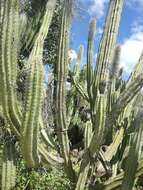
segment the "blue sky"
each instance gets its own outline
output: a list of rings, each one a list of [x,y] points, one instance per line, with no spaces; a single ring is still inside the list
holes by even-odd
[[[138,60],[143,48],[143,0],[124,0],[124,5],[121,22],[119,32],[118,41],[122,46],[121,61],[121,65],[124,69],[124,76],[128,76],[131,71]],[[86,52],[87,40],[89,21],[91,17],[94,17],[97,21],[96,27],[95,48],[95,58],[96,56],[97,50],[102,32],[103,24],[104,24],[105,16],[107,12],[107,7],[109,0],[79,0],[79,8],[76,12],[80,13],[75,15],[73,19],[71,37],[71,50],[72,48],[70,55],[73,59],[76,58],[76,53],[80,44],[83,44]],[[85,53],[84,55],[83,62],[85,62]]]

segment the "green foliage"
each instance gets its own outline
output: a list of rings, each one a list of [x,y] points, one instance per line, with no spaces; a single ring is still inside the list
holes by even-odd
[[[63,170],[62,169],[59,171],[53,168],[45,168],[43,167],[36,170],[31,170],[31,171],[26,168],[24,163],[21,158],[18,162],[18,166],[16,166],[20,169],[18,171],[16,183],[15,190],[28,189],[33,190],[37,189],[38,190],[45,190],[45,189],[49,190],[53,189],[54,190],[65,190],[69,189],[70,190],[70,182],[65,175]]]

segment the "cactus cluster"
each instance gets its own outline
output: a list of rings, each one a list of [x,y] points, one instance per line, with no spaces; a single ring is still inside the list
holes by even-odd
[[[99,46],[95,70],[93,64],[94,42],[96,22],[92,18],[90,22],[88,38],[87,57],[86,65],[81,69],[83,46],[80,46],[76,62],[72,71],[69,68],[69,59],[68,55],[70,34],[70,27],[72,12],[72,0],[61,0],[60,31],[57,47],[57,60],[53,67],[54,82],[53,89],[53,116],[54,136],[47,130],[42,115],[42,101],[44,77],[43,59],[44,43],[47,37],[54,13],[56,5],[56,0],[48,0],[46,5],[44,14],[39,16],[34,24],[38,24],[40,19],[40,27],[38,31],[34,31],[30,28],[26,32],[24,20],[22,23],[23,15],[20,15],[19,6],[20,0],[6,0],[0,2],[0,105],[0,113],[4,120],[4,134],[14,135],[12,142],[6,141],[0,148],[0,152],[3,148],[3,156],[0,160],[2,168],[0,168],[2,181],[0,185],[2,190],[9,190],[14,188],[16,176],[15,150],[15,141],[21,149],[22,155],[26,165],[29,168],[37,168],[41,165],[48,165],[59,168],[63,167],[74,189],[79,190],[90,189],[103,189],[108,190],[120,188],[123,190],[131,190],[134,186],[137,180],[143,173],[142,146],[143,129],[142,122],[142,113],[141,105],[138,105],[138,101],[142,101],[141,89],[143,86],[143,78],[142,74],[143,62],[143,53],[127,81],[122,80],[122,70],[120,67],[120,61],[121,45],[116,44],[123,4],[123,0],[110,0],[108,11],[102,36]],[[19,66],[19,56],[27,47],[29,52],[28,58],[22,64],[27,68],[24,101],[18,100],[17,82]],[[77,144],[72,143],[72,138],[76,139],[77,131],[81,134],[81,141]],[[71,154],[77,150],[78,154],[76,157]],[[67,90],[67,82],[71,84]]]

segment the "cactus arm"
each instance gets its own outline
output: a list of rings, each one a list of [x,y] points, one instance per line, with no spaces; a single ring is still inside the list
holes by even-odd
[[[115,48],[114,54],[110,70],[109,77],[110,82],[108,86],[108,114],[111,111],[112,107],[117,100],[117,97],[119,93],[119,90],[116,90],[116,83],[118,79],[119,81],[118,77],[119,73],[119,66],[121,51],[121,46],[119,45],[118,44]]]
[[[118,44],[115,48],[113,58],[111,65],[109,69],[110,69],[109,74],[109,82],[110,80],[108,87],[108,114],[111,111],[112,107],[117,100],[117,98],[120,93],[119,88],[117,91],[116,88],[116,83],[119,77],[119,69],[120,71],[119,67],[121,52],[121,46],[119,45]]]
[[[111,178],[104,183],[102,189],[105,190],[111,190],[116,188],[120,188],[122,184],[124,176],[124,172],[121,172],[121,173],[116,176],[117,177]],[[143,173],[143,160],[140,160],[138,165],[136,174],[135,175],[135,179],[136,179],[142,175]]]
[[[19,121],[18,115],[13,112],[13,110],[16,110],[13,107],[14,103],[14,99],[13,94],[14,90],[13,83],[11,85],[11,79],[12,75],[10,70],[11,66],[11,45],[12,41],[11,40],[12,36],[12,32],[13,32],[10,26],[13,22],[13,17],[12,13],[13,11],[17,11],[14,6],[16,2],[14,0],[12,1],[5,1],[4,5],[3,9],[4,7],[3,19],[1,25],[1,29],[0,33],[1,37],[0,44],[0,60],[1,58],[0,65],[0,85],[2,90],[0,92],[0,97],[3,109],[5,116],[9,123],[11,128],[18,138],[20,138],[19,127],[20,124]],[[18,124],[18,126],[15,126],[15,124]],[[11,109],[12,107],[12,111]]]
[[[121,144],[124,136],[124,128],[122,127],[121,126],[120,130],[117,131],[113,140],[113,141],[107,149],[105,153],[103,153],[106,162],[110,162],[113,157],[114,157],[117,152],[118,148]],[[100,171],[105,171],[103,167],[101,162],[99,162],[99,164],[97,166],[97,172]],[[104,173],[102,172],[102,174],[106,174]]]
[[[44,126],[43,121],[41,116],[40,118],[40,129],[41,127],[40,136],[40,143],[38,143],[38,151],[40,155],[41,163],[48,165],[53,165],[51,166],[59,168],[60,165],[61,167],[64,162],[63,158],[60,157],[56,151],[55,154],[50,152],[47,148],[51,147],[52,149],[56,150],[56,145],[52,138],[49,134],[47,134],[44,128]]]
[[[108,148],[104,155],[107,161],[111,161],[111,160],[116,153],[119,146],[122,142],[124,133],[124,129],[122,126],[121,129],[117,131],[114,138],[112,143]]]
[[[95,72],[95,87],[99,85],[100,82],[107,81],[109,78],[109,67],[111,63],[111,61],[113,57],[113,52],[116,40],[117,37],[120,20],[122,9],[123,0],[110,0],[110,3],[108,13],[106,20],[104,31],[102,37],[99,48],[97,60]]]
[[[58,167],[63,165],[64,161],[64,159],[59,156],[57,152],[54,153],[56,153],[55,155],[49,151],[48,150],[47,148],[51,147],[54,150],[56,150],[56,145],[52,138],[47,134],[44,128],[42,118],[40,118],[40,129],[41,127],[40,136],[40,143],[38,143],[38,151],[40,155],[40,159],[41,159],[40,161],[44,164],[48,165],[52,165],[53,167],[57,167],[58,169]]]
[[[89,102],[89,100],[88,96],[79,83],[76,82],[74,78],[73,77],[73,82],[75,86],[75,87],[84,100],[87,100],[85,101]]]
[[[138,162],[140,158],[142,149],[142,144],[143,130],[142,119],[142,115],[140,115],[140,116],[136,118],[134,123],[136,127],[140,127],[139,128],[135,133],[132,140],[128,156],[125,169],[125,172],[121,188],[121,190],[127,189],[125,190],[132,190],[132,189],[134,185],[136,174],[139,162],[138,164]]]
[[[108,128],[112,127],[115,122],[118,118],[122,111],[124,111],[125,108],[131,101],[140,91],[143,85],[143,80],[142,75],[140,75],[135,79],[134,79],[130,85],[122,92],[114,105],[106,120],[106,127]]]
[[[60,31],[59,48],[58,53],[57,64],[55,70],[56,79],[57,83],[55,90],[56,102],[55,100],[56,106],[56,116],[55,118],[58,135],[59,142],[61,146],[61,152],[63,159],[64,157],[65,165],[65,170],[67,174],[67,176],[72,180],[70,181],[75,181],[75,175],[70,158],[70,152],[69,141],[67,131],[67,127],[68,129],[66,118],[65,97],[66,90],[65,89],[67,74],[68,63],[69,35],[69,27],[71,16],[71,5],[72,1],[70,0],[65,0],[63,3],[62,18]]]
[[[89,102],[88,94],[86,92],[82,87],[82,84],[81,86],[79,79],[80,81],[79,76],[79,66],[81,62],[81,58],[83,53],[83,46],[80,46],[78,54],[77,61],[74,67],[73,74],[73,76],[71,76],[72,82],[74,86],[75,89],[76,87],[76,89],[81,96],[82,98],[88,102]]]
[[[0,26],[2,26],[2,24],[4,13],[4,4],[3,0],[0,2]]]
[[[56,149],[56,145],[50,135],[48,134],[47,133],[43,128],[41,131],[41,137],[47,146],[50,146],[51,148]]]
[[[115,48],[113,59],[110,70],[110,80],[114,79],[115,77],[117,80],[119,73],[119,66],[120,62],[121,50],[121,46],[119,45],[118,44]]]
[[[74,114],[76,112],[77,113],[76,109],[77,110],[76,106],[74,106],[75,102],[75,99],[77,95],[77,91],[75,86],[72,82],[71,84],[71,88],[68,95],[67,100],[67,109],[68,125],[68,127],[73,119],[74,121],[74,118],[75,118],[77,114]],[[81,45],[80,45],[78,53],[76,62],[74,66],[72,76],[70,75],[71,78],[75,78],[73,79],[77,82],[75,83],[79,83],[76,81],[79,81],[79,76],[80,66],[82,58],[84,47]],[[73,117],[73,113],[74,115]]]
[[[123,92],[119,97],[117,101],[119,105],[120,103],[123,107],[129,103],[135,96],[136,95],[138,94],[138,91],[139,93],[143,85],[143,78],[141,73],[137,78],[135,78],[132,82]]]
[[[85,184],[86,182],[91,160],[94,156],[99,150],[100,147],[103,142],[105,127],[105,121],[106,111],[107,99],[106,95],[98,95],[98,99],[96,109],[96,114],[97,112],[96,119],[96,127],[93,133],[93,135],[90,143],[88,148],[85,150],[85,154],[84,154],[82,162],[81,161],[80,171],[77,183],[76,190],[80,190],[84,189]]]
[[[53,138],[49,133],[49,132],[45,130],[45,127],[43,122],[42,115],[40,115],[40,120],[39,118],[40,122],[39,120],[40,124],[40,132],[41,136],[40,134],[41,140],[43,143],[44,141],[46,145],[51,147],[55,149],[56,149],[56,144]]]
[[[105,182],[102,188],[104,190],[111,190],[117,188],[121,186],[124,173],[123,172],[119,174],[114,178],[112,178]]]
[[[37,147],[39,122],[40,105],[41,89],[42,85],[41,87],[43,76],[42,78],[42,73],[43,72],[39,73],[40,69],[38,64],[40,64],[40,59],[38,63],[36,60],[32,60],[32,63],[33,67],[31,70],[31,74],[35,73],[34,74],[32,78],[28,80],[29,84],[32,84],[30,89],[30,86],[28,91],[26,109],[26,114],[24,115],[23,126],[24,131],[23,132],[22,143],[23,155],[25,160],[28,167],[35,167],[38,163],[39,162],[38,157]],[[28,116],[28,112],[30,111],[30,113]]]
[[[85,125],[84,138],[84,147],[87,148],[89,147],[92,137],[93,134],[92,129],[92,125],[91,121],[87,121]]]
[[[142,53],[140,57],[138,62],[134,68],[133,71],[129,77],[127,84],[128,85],[139,75],[143,72],[143,50]]]
[[[75,80],[76,82],[79,76],[79,73],[81,61],[83,53],[84,48],[81,44],[79,48],[79,50],[77,56],[76,64],[74,65],[73,72],[73,76]]]
[[[18,19],[18,10],[19,12],[18,6],[18,2],[17,0],[13,0],[8,2],[9,9],[8,22],[6,42],[6,53],[7,51],[5,62],[6,66],[7,80],[7,84],[8,92],[7,90],[8,97],[9,113],[11,120],[16,127],[20,130],[21,123],[20,116],[21,116],[17,106],[15,90],[16,90],[16,78],[17,62],[17,58],[18,34],[18,29],[19,31],[18,24],[19,20]],[[14,26],[14,30],[13,28]]]
[[[93,48],[94,44],[95,28],[95,20],[93,19],[91,19],[90,24],[88,37],[88,41],[87,56],[87,90],[90,101],[92,102],[93,94],[92,96],[92,91],[90,90],[92,90],[91,86],[92,88],[93,76],[93,70],[92,66],[93,60]]]
[[[23,35],[22,42],[23,40],[22,44],[22,48],[23,52],[25,50],[30,50],[33,46],[38,34],[37,34],[39,29],[39,25],[41,22],[43,18],[44,14],[43,14],[45,10],[44,8],[45,7],[40,5],[39,9],[36,10],[36,13],[34,13],[34,16],[29,18],[30,20],[27,21],[26,26],[26,30],[24,30]]]
[[[51,165],[54,167],[57,167],[58,168],[62,166],[63,164],[64,166],[64,159],[62,158],[58,155],[54,155],[53,153],[47,152],[47,150],[44,146],[43,144],[39,144],[38,147],[39,152],[41,156],[41,161],[46,164]]]
[[[26,98],[26,108],[22,124],[22,130],[23,128],[22,137],[22,145],[23,155],[25,160],[28,167],[36,167],[39,162],[38,151],[38,145],[39,125],[40,109],[41,101],[43,77],[43,73],[42,56],[43,51],[44,41],[47,35],[52,18],[54,10],[55,10],[56,0],[51,0],[47,2],[46,10],[41,27],[34,45],[33,49],[29,58],[30,68],[30,72],[28,78],[28,88]]]
[[[0,81],[0,88],[1,86],[0,94],[1,102],[4,114],[6,115],[6,118],[9,114],[8,113],[8,102],[6,92],[7,94],[7,84],[6,79],[5,62],[5,48],[6,34],[8,22],[7,16],[8,18],[8,3],[7,1],[4,5],[4,11],[3,15],[4,15],[1,22],[0,35],[0,78],[1,76]],[[0,8],[2,9],[2,4]],[[1,1],[0,3],[2,3]]]
[[[106,95],[100,94],[102,95],[98,95],[97,99],[96,112],[95,124],[96,124],[94,132],[89,148],[91,155],[94,155],[97,150],[98,150],[98,146],[101,146],[102,142],[103,144],[103,140],[105,133],[104,135],[105,131],[105,121],[106,117],[107,101],[107,95],[105,94]],[[99,143],[96,143],[97,142]]]
[[[14,144],[10,142],[4,145],[3,152],[2,169],[2,185],[1,183],[2,187],[1,186],[2,190],[10,190],[14,188],[15,187],[16,179],[16,172],[15,157],[15,153]]]

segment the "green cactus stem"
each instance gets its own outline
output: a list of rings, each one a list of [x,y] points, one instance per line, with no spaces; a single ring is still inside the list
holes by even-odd
[[[1,189],[4,190],[10,190],[14,188],[15,187],[16,179],[16,173],[15,156],[15,148],[13,143],[11,142],[7,142],[4,146],[3,151],[2,168],[2,178],[1,182],[2,180]]]
[[[91,121],[87,121],[85,125],[84,136],[84,145],[85,149],[89,147],[92,137],[93,133],[92,129],[92,125]]]
[[[104,152],[104,156],[106,160],[106,162],[110,162],[113,157],[117,152],[118,148],[121,144],[124,136],[124,129],[122,126],[121,129],[117,131],[113,140],[113,141],[107,149],[105,153]],[[103,167],[101,162],[99,162],[99,164],[97,166],[97,172],[100,171],[100,174],[102,170],[102,175],[105,174],[105,170],[104,167]]]
[[[142,53],[139,59],[138,64],[136,64],[133,70],[133,71],[130,76],[127,84],[129,85],[131,81],[133,81],[138,75],[142,73],[143,67],[143,50]]]
[[[124,172],[122,172],[115,177],[111,178],[108,180],[102,185],[101,185],[103,190],[111,190],[116,189],[121,187],[123,180],[124,176]],[[135,180],[136,179],[142,175],[143,173],[143,160],[140,160],[138,164],[137,171],[135,176]]]
[[[142,144],[143,132],[142,116],[139,112],[139,114],[135,120],[134,123],[135,127],[139,127],[138,128],[133,137],[130,148],[127,160],[126,161],[126,165],[125,172],[121,188],[121,190],[127,189],[125,190],[132,190],[133,186],[134,186],[135,178],[139,162],[139,160],[141,156],[142,147],[143,143]]]
[[[99,48],[98,53],[96,66],[95,73],[95,87],[99,85],[101,82],[108,81],[109,79],[109,70],[112,60],[115,46],[116,40],[118,33],[118,31],[122,9],[123,1],[121,0],[110,0],[108,12],[108,14],[106,18],[106,21],[102,37]]]
[[[27,81],[28,87],[26,98],[26,107],[24,116],[22,124],[22,148],[24,158],[28,167],[35,167],[39,164],[38,147],[38,143],[40,116],[41,112],[40,110],[41,106],[41,102],[43,82],[43,67],[42,60],[44,41],[48,33],[49,28],[52,18],[54,10],[55,10],[56,0],[51,0],[47,2],[46,10],[40,30],[37,37],[32,51],[29,58],[30,67],[29,74]]]
[[[94,155],[98,152],[101,145],[102,145],[105,133],[104,134],[105,129],[106,109],[107,103],[107,99],[106,95],[100,95],[99,93],[96,109],[96,116],[95,120],[96,126],[94,131],[93,134],[89,147],[85,150],[85,154],[84,154],[82,162],[81,161],[80,171],[77,184],[76,186],[76,190],[82,190],[84,187],[85,186],[88,173],[88,171],[90,166],[90,162],[93,158],[94,160]]]
[[[92,105],[93,94],[92,96],[92,91],[93,75],[93,70],[92,66],[93,62],[93,48],[94,44],[95,28],[95,20],[93,19],[91,19],[90,24],[88,38],[88,43],[87,58],[87,90],[89,98],[91,102]]]
[[[59,167],[64,166],[64,159],[60,157],[61,156],[54,154],[49,153],[51,152],[47,152],[47,150],[43,144],[39,144],[38,147],[39,152],[41,156],[42,163],[43,163],[49,166],[49,164],[54,167],[58,168],[59,170]]]
[[[110,80],[115,79],[117,79],[119,74],[119,68],[120,64],[119,66],[120,62],[121,50],[121,46],[119,45],[118,44],[115,48],[113,59],[112,64],[110,70]]]
[[[68,176],[71,180],[71,181],[75,181],[75,175],[72,167],[72,163],[70,159],[70,154],[69,141],[67,131],[68,126],[67,125],[67,120],[65,103],[67,102],[65,100],[66,92],[65,88],[67,76],[68,62],[69,41],[69,29],[71,17],[72,0],[64,0],[63,2],[63,6],[61,22],[60,34],[57,63],[55,66],[55,75],[56,85],[55,92],[56,106],[55,104],[56,110],[56,114],[55,118],[58,135],[59,142],[61,146],[61,154],[63,157],[65,161],[65,170]]]
[[[141,73],[140,75],[131,82],[129,86],[127,86],[127,87],[120,95],[116,102],[113,106],[111,111],[108,116],[106,120],[106,128],[108,129],[114,125],[118,119],[120,115],[124,110],[138,93],[139,93],[143,85],[143,78]]]
[[[4,114],[8,121],[13,131],[14,131],[18,138],[20,137],[20,114],[16,100],[16,96],[15,92],[16,88],[16,75],[15,71],[17,68],[17,62],[16,58],[17,52],[17,48],[16,46],[18,42],[17,34],[15,34],[15,31],[18,30],[18,1],[16,0],[11,0],[13,1],[6,0],[3,5],[3,7],[1,4],[1,9],[3,8],[4,10],[3,17],[0,30],[0,37],[1,35],[0,42],[0,60],[1,58],[0,65],[0,84],[2,91],[1,89],[0,96],[1,100]]]

